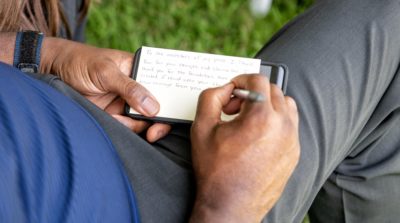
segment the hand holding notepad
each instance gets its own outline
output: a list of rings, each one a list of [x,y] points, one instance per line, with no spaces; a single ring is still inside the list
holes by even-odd
[[[205,89],[220,86],[226,84],[234,77],[240,74],[263,73],[283,89],[286,83],[287,69],[281,65],[267,63],[263,62],[259,59],[254,59],[228,56],[173,50],[147,47],[143,47],[135,54],[135,62],[133,72],[133,78],[147,89],[153,94],[160,104],[160,110],[156,117],[150,118],[156,121],[171,122],[185,122],[189,123],[194,120],[198,98],[199,94]],[[141,118],[148,119],[127,106],[126,113],[135,118]]]

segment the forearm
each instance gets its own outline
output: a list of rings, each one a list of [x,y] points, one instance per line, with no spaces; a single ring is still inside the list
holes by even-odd
[[[242,222],[260,222],[253,218],[256,216],[247,215],[243,213],[239,213],[243,210],[237,210],[232,213],[232,209],[228,208],[229,207],[224,208],[220,208],[216,206],[205,203],[201,201],[196,201],[194,208],[192,212],[191,217],[189,222],[192,223],[208,223],[206,222],[220,223],[231,222],[229,223]]]
[[[226,215],[219,213],[211,208],[205,206],[200,204],[196,204],[193,210],[189,223],[198,223],[215,222],[213,223],[231,222],[232,219],[228,219]]]
[[[57,52],[60,52],[60,50],[66,51],[70,48],[69,46],[71,41],[64,40],[64,39],[48,37],[44,37],[42,44],[41,50],[40,73],[51,73],[51,70],[54,59],[57,55]],[[13,32],[0,32],[0,44],[1,48],[0,53],[0,61],[9,65],[13,65],[14,58],[14,54],[16,38],[17,33]]]
[[[256,223],[261,221],[261,219],[269,209],[259,208],[254,208],[258,205],[253,205],[253,201],[249,203],[245,201],[249,198],[248,190],[240,186],[240,183],[232,182],[230,179],[220,175],[211,175],[205,179],[197,179],[196,200],[191,214],[190,223],[208,223],[206,222],[223,223],[227,222],[234,223],[240,223],[244,222],[251,223]]]
[[[2,32],[0,32],[0,62],[2,62],[11,65],[13,64],[14,51],[15,45],[16,33]]]

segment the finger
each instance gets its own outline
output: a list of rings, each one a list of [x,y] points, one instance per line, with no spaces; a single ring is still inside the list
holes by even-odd
[[[243,74],[238,76],[237,76],[231,80],[234,84],[236,89],[237,88],[251,90],[261,93],[267,93],[267,95],[265,96],[269,96],[270,89],[269,88],[269,83],[270,83],[268,79],[265,75],[259,74]]]
[[[290,113],[290,117],[291,117],[293,122],[298,126],[299,122],[299,118],[298,109],[297,105],[294,99],[288,96],[285,96],[284,98],[288,108],[288,110]]]
[[[286,110],[287,105],[285,99],[284,95],[281,89],[276,85],[275,84],[271,84],[270,86],[271,98],[271,102],[273,106],[276,111],[282,111]]]
[[[208,89],[202,92],[199,97],[197,108],[196,116],[194,122],[202,125],[203,126],[213,126],[220,121],[222,109],[228,103],[231,98],[231,96],[234,86],[232,83],[230,83],[220,87]]]
[[[263,95],[266,101],[260,102],[250,102],[247,100],[244,101],[243,106],[241,111],[241,115],[248,115],[253,111],[263,111],[267,112],[273,110],[273,105],[272,107],[271,101],[270,84],[268,78],[263,75],[257,74],[244,74],[246,75],[241,75],[234,78],[232,82],[235,86],[235,88],[250,90],[259,93]]]
[[[171,126],[167,124],[161,123],[156,123],[149,127],[149,128],[147,131],[146,137],[149,142],[154,142],[164,137],[170,132],[171,128]]]
[[[226,114],[231,115],[239,113],[243,99],[236,98],[232,98],[228,103],[228,104],[223,107],[223,112]]]
[[[131,74],[133,63],[134,57],[131,53],[123,51],[112,49],[105,49],[109,51],[108,54],[110,57],[119,68],[126,76],[130,76]]]
[[[104,109],[107,113],[112,114],[123,114],[124,112],[125,103],[126,103],[122,98],[118,97],[117,97]]]
[[[102,95],[89,95],[85,96],[87,99],[96,105],[100,108],[104,110],[105,110],[108,105],[109,105],[110,101],[114,101],[117,96],[116,94],[106,94]]]
[[[131,118],[125,116],[119,115],[112,115],[112,116],[125,126],[132,130],[132,131],[136,133],[140,133],[147,129],[150,125],[148,122],[139,120],[135,120]]]
[[[109,81],[109,86],[110,90],[118,94],[134,109],[141,114],[148,116],[153,116],[157,114],[159,110],[160,106],[156,99],[150,92],[137,82],[126,76],[121,72],[119,71],[118,75],[113,75],[112,81]]]

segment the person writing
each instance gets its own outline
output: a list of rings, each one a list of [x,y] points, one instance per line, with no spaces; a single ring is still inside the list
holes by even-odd
[[[1,9],[0,60],[10,65],[1,64],[1,136],[2,148],[22,148],[2,151],[10,159],[3,159],[4,177],[0,185],[3,201],[13,201],[1,206],[22,212],[2,211],[5,220],[10,216],[20,216],[24,219],[50,219],[53,210],[62,210],[51,219],[89,219],[94,216],[101,216],[104,221],[120,216],[126,217],[120,221],[128,221],[139,215],[143,222],[225,221],[230,222],[300,222],[308,212],[311,222],[396,222],[398,218],[400,172],[399,133],[399,96],[400,26],[399,1],[348,0],[318,1],[309,10],[279,31],[260,51],[256,57],[271,61],[284,62],[291,70],[287,91],[297,104],[259,75],[238,76],[225,86],[205,91],[200,98],[196,119],[192,127],[177,125],[151,124],[121,116],[124,100],[144,115],[153,116],[160,110],[156,98],[128,77],[132,59],[130,54],[115,50],[95,48],[87,45],[49,36],[68,37],[74,40],[81,40],[84,21],[77,9],[85,12],[88,1],[48,1],[43,5],[35,1],[22,1],[20,5],[3,0]],[[38,30],[47,33],[42,42],[39,73],[51,73],[55,75],[20,74],[9,66],[14,63],[17,32],[23,30]],[[228,101],[235,87],[258,92],[266,97],[265,103],[253,103],[245,101],[239,105]],[[225,123],[218,119],[220,111],[240,114],[234,121]],[[59,190],[60,199],[44,199],[42,195]],[[51,160],[58,160],[60,168],[43,168]],[[53,153],[45,145],[66,149]],[[6,145],[31,145],[29,150],[16,146]],[[113,155],[110,145],[117,151],[118,156]],[[43,211],[29,211],[32,206]],[[67,177],[60,183],[60,174]],[[301,142],[301,156],[297,157]],[[298,106],[299,123],[297,127],[297,110]],[[44,185],[58,185],[50,188]],[[59,12],[65,9],[62,17]]]
[[[122,115],[124,100],[144,115],[153,116],[157,114],[159,105],[155,98],[145,88],[128,77],[133,59],[131,54],[115,50],[97,48],[59,38],[46,37],[34,32],[16,32],[7,28],[10,24],[11,17],[2,17],[2,30],[0,37],[2,48],[0,56],[1,100],[2,113],[0,133],[2,154],[8,154],[1,167],[2,177],[0,189],[2,196],[0,218],[5,222],[21,222],[30,221],[47,222],[68,221],[76,222],[99,221],[150,221],[144,213],[152,211],[141,207],[140,197],[147,194],[136,187],[131,188],[108,141],[107,130],[97,129],[93,118],[100,119],[98,123],[106,129],[107,125],[97,115],[108,116],[100,110],[106,111],[130,129],[130,139],[137,142],[128,149],[141,148],[143,143],[133,132],[139,133],[147,129],[146,139],[152,143],[167,135],[172,126],[157,123],[151,126],[147,122],[134,120]],[[190,222],[227,222],[260,221],[277,200],[297,162],[299,155],[297,104],[291,98],[285,97],[278,87],[269,85],[268,79],[260,75],[241,75],[222,87],[205,90],[200,98],[196,120],[193,124],[191,135],[194,171],[196,178],[196,198],[193,204],[184,209],[192,209]],[[18,20],[27,22],[22,27],[34,30],[36,23],[32,19],[40,13],[39,1],[23,2],[18,9],[13,1],[2,2],[3,12],[22,11]],[[244,101],[240,104],[231,101],[231,95],[235,87],[259,92],[266,98],[265,102]],[[40,52],[40,64],[26,65],[24,61],[28,51]],[[47,81],[49,84],[85,107],[94,116],[89,116],[67,98],[38,80]],[[221,123],[220,112],[236,113],[240,110],[239,115],[233,122]],[[56,75],[86,98],[80,96],[66,86],[59,87],[60,81],[48,73]],[[140,185],[141,180],[131,176],[130,181]],[[277,135],[285,134],[288,140],[282,141]],[[54,4],[59,5],[54,1],[47,1],[45,8]],[[110,138],[115,147],[120,147],[114,137]],[[28,74],[23,74],[8,65],[13,65]],[[121,125],[110,119],[112,125]],[[31,71],[45,74],[29,74]],[[91,107],[93,102],[99,108]],[[137,204],[134,197],[139,198]]]

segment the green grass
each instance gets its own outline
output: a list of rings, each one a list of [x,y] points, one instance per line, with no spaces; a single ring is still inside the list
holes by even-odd
[[[90,19],[88,25],[87,37],[89,43],[99,46],[119,49],[133,52],[142,45],[215,53],[240,56],[253,56],[271,37],[274,33],[288,21],[301,12],[311,4],[312,0],[275,0],[269,15],[264,18],[254,18],[249,11],[248,1],[242,0],[179,0],[171,1],[149,0],[103,0],[99,3],[95,3],[90,11]]]
[[[254,18],[250,13],[247,0],[177,0],[173,1],[153,0],[103,0],[92,5],[90,12],[87,33],[87,39],[89,43],[97,46],[124,50],[133,52],[142,45],[222,54],[251,57],[271,38],[274,33],[290,20],[310,6],[313,0],[275,0],[270,12],[266,18]],[[309,223],[308,219],[304,219],[304,223]]]

